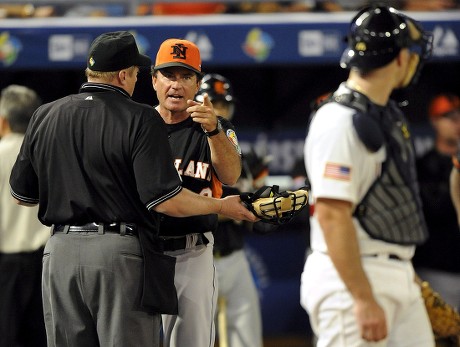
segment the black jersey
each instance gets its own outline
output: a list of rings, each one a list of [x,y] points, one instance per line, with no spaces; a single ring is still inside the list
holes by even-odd
[[[157,220],[149,209],[181,191],[181,181],[172,163],[171,149],[168,145],[165,125],[160,115],[152,107],[134,102],[123,89],[104,84],[85,83],[78,94],[68,96],[38,108],[31,120],[22,148],[12,172],[10,183],[13,196],[24,202],[39,203],[39,218],[45,225],[126,222],[157,228]]]
[[[168,130],[169,141],[173,154],[175,166],[182,178],[184,187],[200,195],[220,198],[222,194],[222,183],[220,182],[212,165],[211,152],[207,138],[199,123],[195,122],[190,117],[179,123],[166,125]],[[210,231],[215,231],[217,227],[217,214],[209,214],[182,218],[178,218],[162,215],[161,220],[160,234],[164,236],[179,236],[194,233],[202,233]],[[234,133],[234,127],[230,122],[221,117],[218,117],[227,136]],[[227,132],[230,128],[231,132]]]
[[[217,230],[214,234],[214,246],[213,251],[215,256],[226,256],[237,250],[243,249],[244,245],[244,234],[249,230],[246,223],[237,222],[231,219],[227,220],[218,222]],[[237,188],[228,186],[223,186],[223,197],[230,195],[238,195],[241,193]]]
[[[426,267],[443,271],[460,273],[460,235],[456,212],[450,196],[449,179],[453,164],[451,156],[442,154],[434,147],[417,160],[417,170],[423,209],[428,227],[429,233],[429,238],[427,242],[416,249],[413,261],[415,267]]]

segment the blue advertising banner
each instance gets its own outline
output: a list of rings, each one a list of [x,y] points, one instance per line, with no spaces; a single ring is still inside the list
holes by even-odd
[[[248,153],[252,147],[260,156],[270,156],[271,160],[269,164],[269,169],[270,175],[290,175],[295,163],[303,158],[304,145],[306,133],[306,129],[297,129],[293,130],[266,132],[246,132],[244,131],[238,132],[238,140],[243,153]],[[423,154],[433,146],[433,130],[428,123],[424,123],[411,126],[412,136],[413,136],[415,149],[417,156],[421,156]]]
[[[99,18],[3,19],[0,23],[0,70],[9,69],[52,68],[82,68],[85,64],[86,53],[93,39],[104,31],[129,30],[136,36],[141,51],[153,57],[161,42],[167,38],[173,37],[184,38],[195,42],[200,48],[203,62],[207,67],[218,66],[237,66],[297,64],[318,64],[337,63],[345,45],[344,39],[352,13],[315,13],[231,15]],[[422,22],[424,27],[434,33],[434,60],[459,60],[460,12],[437,12],[436,14],[428,13],[413,13],[412,16]]]

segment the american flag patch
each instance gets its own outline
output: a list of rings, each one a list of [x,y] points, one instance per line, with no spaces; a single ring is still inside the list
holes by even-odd
[[[346,166],[334,163],[326,163],[324,174],[324,177],[330,178],[332,179],[343,180],[347,181],[350,180],[351,168]]]

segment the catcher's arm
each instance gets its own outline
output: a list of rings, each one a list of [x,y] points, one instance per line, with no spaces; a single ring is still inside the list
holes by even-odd
[[[341,200],[322,198],[318,198],[315,203],[315,214],[322,231],[327,248],[327,252],[337,272],[353,298],[353,310],[356,322],[362,338],[368,341],[380,341],[388,335],[387,322],[384,311],[375,297],[367,275],[363,267],[356,231],[352,216],[353,207],[351,202]]]

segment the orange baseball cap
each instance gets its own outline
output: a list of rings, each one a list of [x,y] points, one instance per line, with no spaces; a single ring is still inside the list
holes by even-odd
[[[165,68],[177,66],[189,69],[201,75],[201,59],[199,49],[193,42],[186,40],[172,38],[174,39],[167,39],[161,44],[156,57],[155,65],[153,69],[154,71]]]
[[[437,118],[445,116],[449,116],[452,112],[457,110],[460,111],[460,97],[452,94],[441,94],[433,98],[429,106],[429,116],[432,118]]]

